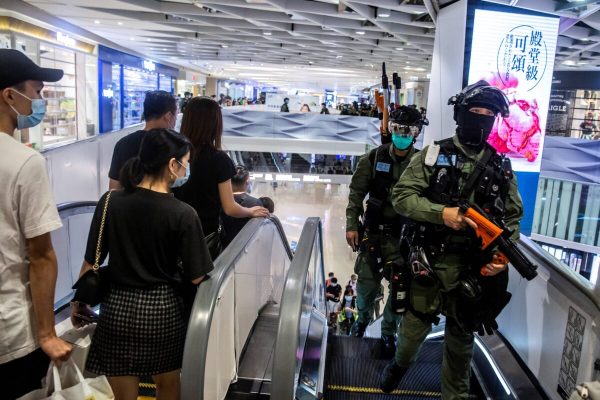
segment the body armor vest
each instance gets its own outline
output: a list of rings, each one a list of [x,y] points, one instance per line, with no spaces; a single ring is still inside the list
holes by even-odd
[[[513,173],[509,159],[496,153],[490,145],[486,144],[486,152],[491,152],[488,161],[484,164],[486,156],[476,164],[476,168],[469,174],[462,173],[462,167],[467,160],[466,156],[460,151],[450,138],[435,143],[440,146],[440,151],[431,176],[428,188],[425,193],[426,197],[433,202],[450,206],[457,206],[459,202],[469,200],[474,192],[474,202],[493,216],[502,217],[504,213],[504,205],[508,192]],[[478,178],[470,185],[469,176],[479,172]]]

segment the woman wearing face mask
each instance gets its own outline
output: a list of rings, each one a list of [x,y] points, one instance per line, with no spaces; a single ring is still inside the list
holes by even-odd
[[[346,335],[350,335],[351,328],[354,323],[357,312],[355,298],[352,287],[348,285],[345,290],[342,298],[340,304],[340,310],[338,315],[338,319],[340,328],[340,333]]]
[[[177,290],[184,281],[198,285],[213,266],[205,241],[200,220],[192,207],[176,199],[171,193],[171,188],[182,184],[189,176],[190,142],[184,137],[167,129],[155,129],[146,133],[138,156],[128,161],[121,171],[121,179],[124,189],[106,193],[99,202],[91,224],[85,258],[81,271],[82,275],[91,268],[94,261],[99,232],[103,231],[100,263],[110,254],[108,269],[110,289],[100,306],[100,313],[86,368],[92,373],[107,376],[117,399],[137,399],[139,377],[151,375],[157,386],[157,391],[163,398],[179,398],[179,381],[186,329],[186,319],[183,302]],[[93,312],[84,304],[73,304],[72,319],[75,326],[80,326]],[[103,219],[104,207],[108,201],[107,213]]]
[[[176,197],[192,206],[197,211],[214,259],[220,251],[221,245],[219,235],[220,222],[219,215],[221,210],[228,216],[238,218],[267,217],[269,213],[264,207],[257,206],[249,208],[243,207],[236,202],[234,197],[231,180],[236,173],[234,164],[227,154],[221,150],[221,143],[223,127],[221,108],[215,100],[207,97],[195,97],[188,102],[183,115],[181,127],[181,134],[188,138],[194,147],[190,162],[191,174],[189,181],[184,185],[174,191]]]

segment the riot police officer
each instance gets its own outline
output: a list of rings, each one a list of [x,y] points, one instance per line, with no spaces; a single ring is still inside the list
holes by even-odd
[[[476,224],[462,213],[458,205],[468,201],[503,219],[507,226],[513,230],[512,239],[518,239],[523,206],[509,161],[486,142],[498,114],[507,117],[509,104],[504,92],[480,80],[449,100],[454,107],[454,118],[457,124],[456,135],[427,147],[413,157],[405,172],[393,190],[392,201],[395,209],[398,213],[418,222],[413,231],[409,263],[417,268],[411,282],[409,296],[410,304],[400,323],[395,359],[384,369],[380,385],[384,392],[393,392],[417,355],[439,312],[446,316],[441,386],[443,399],[468,398],[470,368],[474,339],[473,332],[486,330],[489,334],[495,326],[495,318],[510,299],[510,294],[505,290],[508,282],[507,265],[495,258],[492,252],[481,252],[481,242],[475,236]]]
[[[382,145],[361,157],[350,184],[349,202],[346,211],[346,238],[348,243],[355,251],[359,251],[354,270],[358,274],[357,291],[357,299],[358,317],[352,329],[352,335],[363,337],[367,325],[371,322],[374,309],[374,303],[379,291],[386,264],[388,270],[392,263],[402,262],[399,245],[399,238],[402,227],[402,218],[394,211],[391,201],[391,189],[398,180],[415,152],[413,145],[422,127],[421,114],[417,111],[403,106],[390,114],[389,130],[392,134],[392,142]],[[395,338],[399,316],[393,313],[389,299],[384,309],[381,331],[384,344],[391,356],[395,349]],[[363,216],[363,200],[369,195],[365,212]],[[362,215],[363,223],[358,222]],[[364,238],[361,232],[364,228]]]

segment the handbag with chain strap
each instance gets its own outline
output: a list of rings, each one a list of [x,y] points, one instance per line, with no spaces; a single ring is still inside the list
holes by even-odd
[[[100,263],[102,240],[104,232],[109,201],[112,191],[110,191],[107,195],[105,200],[96,248],[95,259],[94,265],[79,278],[72,288],[76,290],[73,301],[83,303],[93,307],[97,305],[102,301],[106,294],[109,286],[108,277],[108,266],[100,267]]]

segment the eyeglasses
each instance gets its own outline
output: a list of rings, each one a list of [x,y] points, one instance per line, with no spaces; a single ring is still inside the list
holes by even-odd
[[[414,136],[419,133],[419,127],[417,126],[413,126],[405,125],[393,122],[389,122],[388,126],[389,132],[396,135],[405,136]]]

